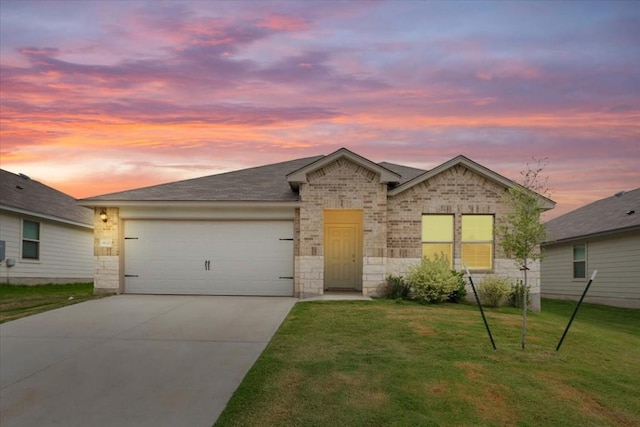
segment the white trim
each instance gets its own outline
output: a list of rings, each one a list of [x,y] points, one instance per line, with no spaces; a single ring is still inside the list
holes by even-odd
[[[42,221],[35,221],[31,219],[20,218],[20,229],[19,252],[20,262],[35,263],[40,263],[41,261],[42,225]],[[24,235],[25,221],[27,221],[38,225],[38,239],[26,238]],[[37,258],[24,258],[24,243],[25,241],[37,243]]]
[[[90,207],[153,207],[158,208],[175,207],[192,208],[199,207],[218,208],[222,207],[235,208],[264,208],[287,207],[296,208],[300,206],[300,201],[275,202],[267,201],[172,201],[154,200],[150,201],[134,200],[103,200],[83,199],[78,202],[81,206]]]
[[[340,149],[329,155],[321,158],[297,170],[286,175],[286,177],[292,188],[297,189],[301,183],[306,183],[308,174],[317,170],[341,158],[345,158],[362,167],[372,171],[380,176],[380,183],[396,183],[400,181],[401,176],[396,173],[344,148]]]
[[[389,191],[387,195],[392,196],[398,195],[412,187],[425,181],[457,165],[462,165],[476,173],[501,185],[507,188],[513,188],[519,186],[516,182],[512,181],[469,159],[464,156],[460,155],[424,173],[401,185]],[[556,203],[545,197],[535,193],[543,203],[542,207],[546,210],[553,209]]]
[[[41,219],[54,221],[90,229],[94,228],[92,224],[87,224],[65,219],[58,217],[44,214],[28,210],[12,207],[5,205],[0,205],[0,209],[15,213],[26,215]]]
[[[152,207],[134,206],[121,206],[119,210],[119,219],[162,219],[185,220],[293,220],[295,216],[295,208],[287,207],[267,208],[269,207],[225,207],[213,209],[209,207],[162,206],[162,209],[157,206]]]

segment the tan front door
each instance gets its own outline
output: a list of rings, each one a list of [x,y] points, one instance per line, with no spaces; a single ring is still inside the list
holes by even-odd
[[[362,210],[325,210],[324,214],[325,260],[324,280],[326,289],[347,289],[360,290],[362,282]]]

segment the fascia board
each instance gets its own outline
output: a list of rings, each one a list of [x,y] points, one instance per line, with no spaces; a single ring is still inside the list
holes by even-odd
[[[0,205],[0,210],[4,210],[6,211],[34,217],[48,220],[66,224],[72,225],[89,229],[94,229],[93,225],[70,220],[50,215],[44,214],[29,210],[13,207],[5,205]]]
[[[213,208],[218,207],[263,207],[267,208],[272,207],[291,207],[295,208],[300,206],[300,202],[296,201],[276,202],[278,201],[165,201],[161,200],[151,201],[124,201],[112,200],[106,201],[87,199],[83,199],[78,202],[81,206],[90,207],[154,207],[158,208],[167,207],[209,207]]]
[[[458,156],[450,160],[393,189],[388,192],[389,196],[395,196],[407,190],[412,187],[421,183],[457,165],[462,165],[478,174],[499,184],[506,188],[512,188],[520,185],[500,175],[483,166],[472,161],[463,156]],[[544,210],[549,210],[554,208],[556,203],[549,199],[536,193],[536,195],[544,202],[542,206]]]
[[[565,243],[601,237],[616,235],[630,232],[640,230],[640,226],[637,225],[635,226],[615,229],[603,231],[595,233],[579,235],[575,236],[567,237],[560,239],[547,241],[541,243],[541,246],[552,246],[552,245]]]
[[[380,175],[380,181],[383,183],[397,182],[401,179],[400,175],[371,161],[344,148],[341,148],[333,153],[314,162],[286,175],[287,180],[292,184],[307,183],[307,175],[312,172],[325,166],[341,158],[345,158],[360,166],[370,170]]]

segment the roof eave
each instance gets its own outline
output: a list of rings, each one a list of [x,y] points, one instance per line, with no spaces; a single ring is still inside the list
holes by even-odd
[[[71,225],[90,229],[94,228],[92,224],[80,222],[51,215],[41,213],[30,210],[14,207],[6,205],[0,205],[0,210],[3,210],[11,212],[30,216]]]
[[[519,184],[473,161],[462,155],[459,155],[454,158],[440,165],[389,191],[389,196],[395,196],[407,190],[412,187],[421,183],[441,173],[450,168],[458,165],[462,165],[475,172],[501,185],[506,188],[512,188],[520,185]],[[553,209],[556,205],[554,201],[537,193],[535,193],[542,202],[541,207],[544,211]]]
[[[575,241],[600,237],[604,237],[617,234],[624,233],[632,231],[640,230],[640,225],[634,225],[634,226],[602,231],[599,232],[566,237],[559,239],[547,241],[542,243],[541,246],[547,246],[557,244],[565,243]]]
[[[400,175],[353,152],[345,148],[340,149],[309,164],[301,168],[286,175],[286,177],[292,189],[298,190],[301,183],[306,183],[308,174],[317,170],[341,158],[346,158],[356,164],[377,173],[380,177],[380,182],[385,184],[392,183],[396,183],[400,181],[401,177]]]
[[[90,207],[184,207],[268,207],[290,207],[294,208],[299,207],[300,201],[243,201],[239,200],[235,201],[202,201],[188,200],[184,201],[176,200],[139,200],[135,201],[129,200],[110,200],[88,199],[84,199],[77,201],[81,206]]]

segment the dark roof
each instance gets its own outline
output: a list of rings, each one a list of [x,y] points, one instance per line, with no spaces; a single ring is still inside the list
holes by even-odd
[[[66,222],[78,223],[88,225],[93,225],[93,214],[91,209],[79,206],[74,198],[28,177],[24,175],[19,175],[0,169],[0,207],[9,210],[25,211],[35,216],[46,216]]]
[[[640,227],[640,187],[633,190],[619,193],[610,197],[596,201],[551,220],[546,223],[549,243],[560,241],[576,239],[582,237],[620,232]]]
[[[285,176],[327,156],[320,155],[306,158],[224,173],[119,192],[83,199],[83,203],[94,201],[244,201],[273,201],[277,202],[298,201],[299,197],[298,193],[292,189]],[[384,162],[378,164],[402,176],[399,184],[404,183],[424,173],[425,170]]]
[[[325,160],[337,155],[360,158],[358,155],[343,148],[327,156],[321,155],[219,174],[119,192],[83,199],[79,202],[87,207],[118,202],[289,202],[299,202],[299,194],[291,181],[297,179],[293,175]],[[464,164],[504,185],[516,185],[515,183],[475,163],[463,156],[458,156],[430,171],[386,162],[374,163],[362,158],[364,162],[369,162],[371,167],[385,171],[389,176],[393,176],[393,181],[389,181],[394,187],[389,192],[402,191],[414,184],[457,164]],[[551,208],[556,202],[545,199]]]
[[[219,174],[158,185],[120,192],[84,199],[83,202],[92,201],[274,201],[278,202],[299,201],[298,194],[292,190],[285,176],[292,171],[299,169],[325,156],[316,156],[284,162]]]
[[[392,171],[400,175],[402,177],[397,185],[401,185],[427,172],[426,170],[395,164],[387,162],[382,162],[377,164]]]

